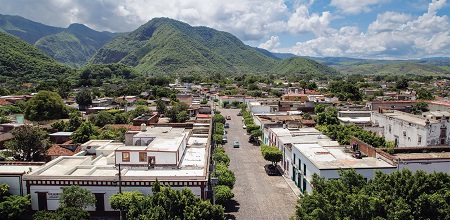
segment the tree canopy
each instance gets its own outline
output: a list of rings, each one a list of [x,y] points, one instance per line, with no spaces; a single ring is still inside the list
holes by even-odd
[[[10,195],[8,191],[9,187],[9,185],[5,184],[0,184],[0,219],[7,220],[11,220],[20,219],[21,216],[27,212],[28,208],[31,204],[31,196],[29,195],[24,196]]]
[[[42,90],[32,98],[28,101],[27,101],[24,113],[24,118],[31,121],[43,121],[57,119],[65,118],[69,115],[65,105],[62,100],[61,96],[58,93],[49,91]]]
[[[418,171],[414,173],[406,169],[389,174],[385,174],[380,171],[376,171],[374,179],[367,182],[362,175],[357,174],[355,170],[339,170],[339,179],[326,180],[314,173],[312,184],[314,187],[312,194],[307,194],[298,202],[295,218],[300,219],[417,219],[450,219],[450,175],[441,172],[428,174],[424,171]]]
[[[46,153],[47,149],[50,147],[50,143],[48,133],[37,126],[26,125],[13,129],[11,132],[13,136],[13,139],[6,142],[5,146],[16,159],[22,161],[40,161]]]
[[[192,220],[196,219],[203,220],[220,220],[225,219],[224,210],[222,206],[218,205],[213,205],[208,201],[204,201],[194,195],[190,189],[184,188],[181,190],[175,190],[167,186],[161,186],[157,180],[152,187],[153,194],[149,194],[145,196],[138,192],[124,192],[121,194],[118,193],[112,196],[110,200],[111,207],[118,209],[122,208],[127,211],[126,218],[130,220],[139,219],[185,219]]]

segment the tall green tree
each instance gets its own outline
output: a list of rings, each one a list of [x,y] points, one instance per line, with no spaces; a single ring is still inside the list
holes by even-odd
[[[83,122],[78,129],[73,132],[71,136],[71,139],[76,143],[84,143],[90,140],[95,138],[100,132],[98,128],[90,122]]]
[[[31,199],[30,195],[23,196],[11,195],[9,193],[9,185],[5,184],[0,184],[0,219],[8,220],[19,219],[24,214],[28,211],[28,208],[31,204]]]
[[[275,146],[269,146],[262,144],[261,147],[261,151],[264,159],[271,162],[274,165],[281,161],[283,156],[281,150],[280,150]]]
[[[359,174],[354,170],[339,170],[339,179],[327,180],[320,177],[316,174],[313,175],[312,185],[314,186],[313,192],[304,196],[297,205],[295,219],[449,219],[450,215],[450,175],[440,172],[428,174],[424,171],[418,171],[414,173],[406,169],[389,174],[385,174],[380,171],[376,171],[374,179],[367,181]]]
[[[114,209],[127,208],[126,219],[130,220],[145,219],[185,219],[214,220],[221,220],[225,219],[224,210],[222,206],[218,205],[213,205],[208,201],[203,201],[198,197],[196,197],[190,189],[186,188],[179,190],[175,190],[167,186],[162,186],[157,183],[155,183],[152,187],[153,194],[149,194],[144,197],[139,193],[124,193],[121,195],[113,195],[110,200],[111,205]]]
[[[24,114],[24,118],[31,121],[43,121],[56,119],[67,118],[68,114],[66,107],[62,100],[61,96],[55,92],[52,92],[43,90],[39,92],[32,98],[26,103]]]
[[[37,126],[26,125],[13,129],[11,132],[13,136],[13,139],[6,142],[5,146],[16,159],[22,161],[40,161],[46,154],[47,149],[51,146],[49,139],[48,133],[42,129]]]
[[[59,203],[60,201],[60,207],[71,207],[85,209],[91,206],[95,206],[96,199],[93,193],[87,189],[84,188],[76,185],[72,185],[72,186],[62,188],[62,192],[60,196]]]
[[[92,99],[93,99],[92,95],[92,91],[89,89],[85,89],[77,93],[76,98],[76,102],[79,106],[79,110],[84,111],[86,111],[87,107],[90,107],[88,106],[92,105]]]

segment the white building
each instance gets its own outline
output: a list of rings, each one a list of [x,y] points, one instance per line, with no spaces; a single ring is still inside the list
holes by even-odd
[[[338,178],[338,169],[355,169],[357,173],[362,174],[365,178],[370,179],[374,177],[375,170],[380,170],[385,173],[390,173],[396,170],[396,166],[390,164],[384,161],[369,157],[364,157],[361,159],[357,159],[352,152],[351,152],[314,128],[286,129],[288,128],[268,128],[268,138],[267,145],[277,146],[283,153],[283,158],[280,164],[284,174],[293,180],[302,192],[312,193],[312,187],[311,183],[313,174],[316,173],[320,176],[326,179],[333,179]]]
[[[383,135],[387,141],[394,141],[395,146],[402,147],[434,146],[443,145],[449,145],[449,141],[450,129],[448,129],[450,125],[446,119],[437,120],[430,118],[423,117],[395,110],[381,110],[374,112],[373,110],[371,120],[373,124],[383,128]]]
[[[353,124],[358,126],[362,126],[371,124],[371,111],[352,111],[348,110],[346,111],[339,111],[338,114],[338,119],[341,124]]]
[[[357,173],[362,175],[366,179],[374,179],[376,169],[377,170],[387,174],[394,172],[397,168],[393,165],[373,157],[363,157],[360,159],[354,156],[350,150],[342,146],[323,146],[319,143],[301,144],[293,144],[294,171],[291,177],[302,192],[312,193],[312,175],[315,173],[321,177],[325,177],[325,180],[332,179],[338,179],[339,177],[338,171],[341,169],[354,169]]]
[[[109,197],[118,192],[120,184],[123,192],[137,190],[145,194],[151,193],[151,186],[156,179],[165,185],[169,185],[176,190],[186,187],[192,190],[195,195],[205,199],[207,190],[209,155],[209,126],[204,126],[200,124],[191,129],[164,127],[147,128],[143,126],[141,131],[134,135],[128,142],[132,142],[132,145],[106,140],[93,140],[81,145],[86,155],[80,156],[74,156],[60,157],[52,161],[28,174],[23,176],[26,186],[26,192],[32,196],[32,210],[54,210],[58,207],[61,188],[65,186],[78,185],[90,190],[96,196],[97,202],[95,207],[91,207],[88,211],[113,211],[109,204]]]

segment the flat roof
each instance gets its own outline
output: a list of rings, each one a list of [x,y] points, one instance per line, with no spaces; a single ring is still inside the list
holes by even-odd
[[[418,116],[406,113],[399,111],[394,110],[394,111],[380,113],[385,116],[394,118],[422,126],[424,126],[426,125],[426,121],[428,120],[432,123],[440,123],[436,120],[432,119],[428,119],[421,116]]]
[[[30,165],[0,165],[0,173],[3,174],[18,174],[25,173],[31,170],[32,171],[37,169],[41,167],[42,166]]]
[[[338,117],[338,120],[345,122],[349,122],[360,123],[369,122],[371,121],[371,117]]]
[[[50,136],[71,136],[73,132],[58,132],[50,134]]]
[[[353,157],[351,153],[344,152],[345,147],[323,147],[318,144],[295,144],[294,146],[319,169],[324,170],[332,169],[333,170],[341,168],[347,169],[351,168],[356,169],[363,169],[392,168],[396,168],[395,166],[391,165],[384,161],[376,158],[370,157],[364,157],[361,159],[357,159]]]
[[[429,152],[425,153],[399,153],[391,154],[394,156],[400,159],[407,160],[421,160],[440,159],[450,159],[450,152]]]

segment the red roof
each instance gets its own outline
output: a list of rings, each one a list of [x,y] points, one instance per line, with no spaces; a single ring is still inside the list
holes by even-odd
[[[76,151],[72,151],[68,149],[55,144],[54,143],[47,151],[47,155],[50,156],[72,156],[77,153],[81,151],[81,146],[79,146],[74,150]]]
[[[115,128],[120,128],[124,127],[127,131],[130,130],[134,131],[138,131],[142,128],[139,126],[135,126],[131,124],[109,124],[106,126],[109,126]]]
[[[11,105],[12,103],[8,101],[4,100],[6,99],[0,98],[0,106],[2,106]]]
[[[301,123],[305,125],[312,125],[317,123],[313,120],[301,120]]]
[[[211,114],[197,114],[197,118],[211,118]]]

